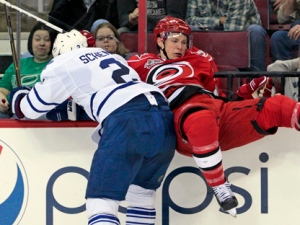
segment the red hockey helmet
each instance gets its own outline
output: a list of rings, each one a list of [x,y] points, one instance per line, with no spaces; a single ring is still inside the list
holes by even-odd
[[[188,47],[191,47],[192,45],[192,35],[191,37],[192,32],[190,27],[188,26],[184,20],[175,17],[167,16],[166,17],[160,20],[155,27],[153,33],[154,31],[154,38],[160,37],[164,40],[166,40],[168,33],[172,32],[177,33],[181,33],[187,36],[189,44]]]

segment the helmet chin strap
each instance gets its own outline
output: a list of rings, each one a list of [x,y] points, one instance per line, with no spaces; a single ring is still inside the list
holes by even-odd
[[[164,48],[162,48],[160,49],[164,52],[162,53],[167,57],[165,58],[169,60],[169,58],[165,49],[165,45],[165,43],[163,41],[164,47]]]

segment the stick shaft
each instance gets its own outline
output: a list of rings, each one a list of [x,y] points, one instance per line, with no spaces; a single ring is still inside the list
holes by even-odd
[[[21,81],[20,70],[19,63],[18,59],[14,42],[14,39],[13,34],[11,21],[10,14],[8,7],[6,5],[4,6],[5,10],[6,19],[7,23],[7,27],[10,38],[10,43],[12,54],[12,56],[16,73],[16,78],[17,86],[20,87],[21,87]]]
[[[20,12],[26,14],[26,15],[35,19],[38,21],[42,22],[43,23],[53,29],[61,33],[65,32],[64,31],[64,30],[50,23],[49,22],[42,19],[22,9],[16,6],[11,4],[8,2],[4,0],[0,0],[0,4],[1,3]]]

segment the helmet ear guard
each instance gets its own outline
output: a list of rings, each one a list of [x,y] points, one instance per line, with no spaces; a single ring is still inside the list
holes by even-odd
[[[80,48],[84,48],[88,47],[87,41],[86,37],[76,30],[71,30],[70,32],[62,33],[58,34],[53,45],[53,47],[52,51],[53,57],[56,57],[67,52]]]

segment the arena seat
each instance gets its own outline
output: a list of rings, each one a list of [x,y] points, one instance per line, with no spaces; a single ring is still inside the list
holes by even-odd
[[[279,24],[277,20],[277,14],[273,12],[273,14],[270,10],[274,1],[268,0],[255,0],[255,4],[256,4],[258,10],[261,17],[262,22],[262,26],[267,30],[275,31],[278,30],[289,30],[290,24]]]
[[[243,69],[250,69],[250,56],[249,39],[249,35],[247,35],[247,31],[199,31],[197,32],[193,32],[193,45],[202,50],[207,52],[214,57],[216,63],[221,70],[234,70],[242,68]],[[138,52],[138,32],[123,32],[120,36],[121,40],[128,49],[132,52]],[[147,37],[147,48],[149,53],[157,53],[156,44],[153,37],[153,33],[148,32]]]
[[[239,69],[250,69],[250,47],[249,36],[247,31],[199,31],[197,32],[193,32],[193,44],[200,49],[207,52],[212,55],[215,61],[219,68],[224,67],[233,67]]]
[[[269,30],[270,19],[269,6],[269,0],[254,0],[255,3],[259,12],[261,18],[262,24],[262,26],[267,30]]]

